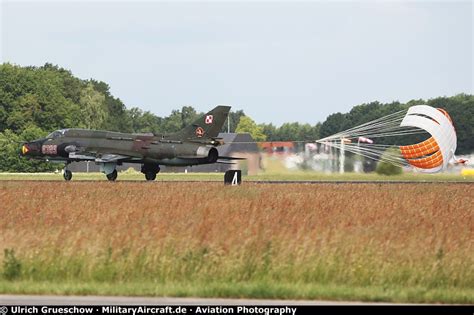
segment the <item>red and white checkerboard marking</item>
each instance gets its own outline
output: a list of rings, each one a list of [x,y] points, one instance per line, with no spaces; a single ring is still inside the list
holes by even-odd
[[[213,115],[207,115],[205,118],[205,124],[212,124],[213,120]]]

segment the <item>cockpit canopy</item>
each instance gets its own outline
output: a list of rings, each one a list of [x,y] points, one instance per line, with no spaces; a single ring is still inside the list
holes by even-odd
[[[62,130],[57,130],[49,134],[46,138],[49,139],[54,139],[58,138],[63,137],[65,133],[68,130],[66,129],[60,129]]]

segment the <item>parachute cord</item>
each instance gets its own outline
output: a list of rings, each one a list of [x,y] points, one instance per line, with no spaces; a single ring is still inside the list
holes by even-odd
[[[369,130],[382,130],[389,127],[399,127],[400,123],[405,115],[407,111],[400,111],[372,121],[363,124],[353,128],[343,131],[319,140],[321,141],[328,140],[336,138],[342,137],[356,133],[365,132]]]
[[[345,144],[344,146],[344,150],[376,161],[385,161],[392,164],[402,167],[407,165],[406,161],[398,155],[389,153],[384,150],[369,149],[361,147],[352,146]],[[334,147],[341,150],[342,145],[340,144],[329,144],[330,147]]]

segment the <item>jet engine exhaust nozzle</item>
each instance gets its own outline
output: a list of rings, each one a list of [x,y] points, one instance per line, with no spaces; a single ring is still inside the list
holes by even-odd
[[[218,152],[216,148],[214,147],[209,147],[201,146],[197,148],[196,154],[197,156],[202,157],[207,157],[207,161],[210,163],[214,163],[217,161],[218,157]]]

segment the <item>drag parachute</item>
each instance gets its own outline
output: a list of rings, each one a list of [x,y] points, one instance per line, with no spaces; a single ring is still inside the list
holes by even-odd
[[[449,162],[453,159],[457,144],[456,133],[451,118],[445,110],[424,105],[411,106],[406,110],[394,113],[322,139],[316,142],[376,160],[380,160],[400,166],[410,166],[419,171],[432,173],[440,171],[446,168]],[[412,139],[410,135],[425,136],[425,140],[415,143],[407,144],[395,143],[403,140]],[[399,150],[387,150],[393,147]],[[389,139],[393,139],[392,144]]]

